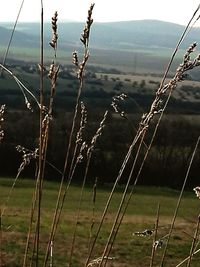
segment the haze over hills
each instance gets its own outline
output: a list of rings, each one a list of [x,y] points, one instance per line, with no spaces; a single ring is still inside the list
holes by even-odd
[[[91,36],[91,46],[101,48],[130,49],[134,47],[158,47],[173,48],[184,29],[184,26],[172,23],[153,20],[140,20],[138,21],[112,22],[108,23],[94,23]],[[39,42],[39,23],[19,23],[17,26],[16,31],[14,35],[13,42],[16,45],[30,46],[31,43]],[[61,23],[58,24],[59,44],[62,46],[68,44],[77,44],[84,25],[85,23],[71,22]],[[5,45],[10,35],[11,31],[12,25],[4,22],[0,28],[0,45]],[[187,40],[184,44],[184,48],[200,38],[200,28],[195,28],[188,34]],[[49,40],[51,37],[51,23],[45,23],[45,37]]]
[[[115,68],[127,72],[160,73],[165,67],[185,27],[181,25],[162,21],[152,20],[140,20],[138,21],[110,22],[108,23],[94,23],[91,28],[90,45],[90,49],[92,56],[89,63],[100,67]],[[40,32],[40,23],[19,23],[16,28],[13,39],[10,51],[9,58],[25,61],[37,61],[39,52]],[[74,50],[80,51],[82,45],[80,41],[80,37],[85,23],[77,22],[59,22],[58,27],[58,33],[59,37],[58,46],[58,59],[60,63],[67,64],[71,64],[71,55]],[[181,47],[185,50],[180,52],[175,59],[172,71],[174,71],[177,66],[180,62],[186,48],[195,41],[198,43],[200,36],[200,28],[193,28],[189,33]],[[2,23],[0,26],[0,59],[2,58],[10,37],[12,30],[13,24],[9,23]],[[45,60],[52,60],[52,51],[50,51],[49,40],[50,42],[52,34],[51,29],[51,23],[44,23],[45,55]]]

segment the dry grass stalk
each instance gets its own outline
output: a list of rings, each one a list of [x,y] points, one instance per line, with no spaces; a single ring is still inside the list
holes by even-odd
[[[87,47],[89,42],[90,32],[91,26],[93,22],[92,16],[92,12],[94,7],[94,2],[92,5],[91,3],[90,9],[89,7],[88,14],[86,24],[84,28],[82,35],[81,33],[81,37],[80,39],[84,45],[86,47]]]
[[[103,118],[100,123],[99,127],[96,132],[92,139],[88,149],[87,150],[87,161],[83,179],[80,195],[79,204],[77,211],[76,223],[75,224],[73,236],[73,240],[72,241],[70,254],[69,261],[69,266],[71,266],[72,262],[72,258],[75,245],[77,229],[79,219],[80,215],[81,207],[83,198],[83,194],[87,177],[88,172],[92,156],[92,153],[96,145],[98,139],[102,134],[103,130],[105,126],[106,119],[107,119],[108,112],[107,110],[104,114]]]
[[[159,125],[164,112],[166,108],[168,103],[171,96],[171,94],[176,86],[176,83],[182,80],[181,78],[187,68],[191,68],[195,67],[199,65],[199,56],[198,56],[192,61],[190,61],[190,53],[192,53],[194,49],[195,45],[195,43],[193,47],[193,45],[187,50],[185,56],[184,54],[184,59],[182,64],[180,64],[180,65],[175,76],[171,81],[173,83],[166,84],[168,85],[163,86],[164,90],[166,90],[166,88],[169,88],[170,92],[166,101],[164,107],[161,111],[161,114],[155,129],[149,146],[145,155],[142,163],[137,175],[128,200],[126,204],[126,206],[120,220],[118,227],[118,229],[125,213],[131,198],[132,193],[133,195],[134,188],[137,183],[141,172],[145,161],[147,157],[154,139]],[[144,132],[142,138],[143,139],[147,129],[149,128],[147,127]],[[154,111],[153,110],[155,107],[156,106],[152,105],[153,108],[150,110]],[[153,112],[152,114],[152,118],[154,116]],[[160,112],[156,112],[155,114],[158,113]],[[161,89],[157,90],[160,91],[160,90]],[[173,86],[170,85],[172,84]]]
[[[35,233],[32,261],[34,257],[35,259],[35,263],[36,267],[40,266],[39,265],[39,261],[40,241],[40,232],[41,214],[42,192],[43,186],[44,172],[45,166],[44,155],[44,150],[43,152],[44,143],[43,124],[44,114],[43,110],[44,104],[44,15],[43,0],[41,0],[41,15],[40,20],[41,18],[40,25],[40,64],[41,68],[40,75],[40,102],[39,123],[39,150],[38,165],[36,177],[37,177],[36,182],[36,189],[35,187],[36,196],[37,198],[33,201],[37,201],[37,215]]]
[[[190,251],[189,259],[187,265],[187,267],[190,267],[191,265],[192,260],[194,253],[196,244],[198,240],[199,231],[200,223],[200,214],[198,217],[196,226],[193,239]]]
[[[5,104],[3,105],[1,105],[0,110],[0,143],[1,143],[4,137],[4,131],[2,127],[2,125],[4,121],[4,116],[5,108]]]
[[[119,106],[119,102],[124,101],[127,97],[127,95],[123,93],[117,96],[115,96],[112,98],[112,102],[111,105],[116,113],[120,114],[121,117],[125,118],[125,112],[122,110],[121,109]]]
[[[199,55],[192,60],[191,59],[191,55],[194,51],[197,45],[196,43],[193,43],[187,50],[185,54],[184,55],[182,63],[178,67],[174,76],[167,84],[157,90],[155,98],[148,113],[144,114],[143,114],[138,131],[138,133],[139,137],[142,133],[146,131],[149,126],[151,122],[151,121],[155,115],[162,112],[163,97],[168,90],[172,91],[176,88],[178,83],[183,81],[185,76],[186,71],[190,70],[200,65],[200,55]]]
[[[76,143],[80,145],[81,143],[82,145],[83,139],[83,132],[86,126],[87,122],[87,111],[85,105],[83,101],[82,100],[80,104],[81,108],[81,116],[79,129],[77,133],[76,139]]]
[[[136,155],[135,155],[131,170],[122,196],[121,199],[113,224],[106,244],[104,249],[102,257],[107,256],[107,258],[110,254],[116,238],[118,232],[124,216],[127,208],[129,206],[125,205],[124,211],[123,208],[129,187],[133,174],[139,155],[142,144],[143,144],[143,137],[140,141],[137,151]],[[102,217],[102,222],[100,223],[103,223],[105,216],[107,210],[110,204],[114,191],[114,185],[113,187],[106,205],[103,216]],[[100,266],[106,266],[107,260],[106,259],[104,263],[102,262],[101,261]],[[135,180],[134,184],[135,186],[135,182],[136,182]]]
[[[29,165],[32,159],[36,159],[38,156],[38,149],[35,149],[35,151],[32,151],[25,148],[20,145],[19,144],[16,148],[17,151],[21,153],[23,153],[22,159],[23,159],[21,164],[19,168],[18,169],[18,175],[22,172],[27,165]]]
[[[15,81],[19,87],[24,97],[24,100],[26,105],[28,109],[32,111],[33,110],[30,102],[30,101],[28,100],[30,96],[35,102],[39,108],[39,110],[41,106],[36,97],[20,80],[21,79],[18,79],[16,75],[14,75],[12,71],[11,71],[7,68],[1,64],[0,63],[0,67],[5,70],[8,74],[12,76],[12,77]]]
[[[167,238],[165,246],[162,257],[161,263],[160,265],[161,267],[164,266],[164,263],[168,247],[169,242],[173,231],[174,227],[178,212],[181,202],[182,198],[185,188],[190,172],[194,158],[196,154],[197,149],[199,145],[200,139],[200,135],[198,138],[192,154],[187,171],[183,182],[182,186],[176,206],[173,217],[171,223],[169,232]]]
[[[2,212],[0,208],[0,266],[3,266],[3,261],[2,246],[3,237],[2,228]]]
[[[157,239],[158,227],[159,227],[160,211],[160,204],[158,204],[157,211],[156,219],[155,224],[155,228],[153,240],[152,250],[150,263],[150,267],[153,267],[154,260],[155,256],[156,246],[155,248],[155,243]]]
[[[82,161],[84,157],[83,155],[88,147],[83,137],[84,132],[87,122],[87,110],[82,100],[80,103],[81,115],[79,128],[76,135],[76,139],[75,146],[73,154],[73,157],[71,161],[68,177],[68,180],[71,180],[67,183],[69,184],[70,183],[78,163],[82,162]]]
[[[93,230],[95,223],[95,209],[96,201],[97,191],[97,187],[98,177],[96,177],[93,187],[92,202],[92,216],[91,218],[90,233],[88,245],[88,249],[90,250],[90,246],[93,235]]]
[[[196,195],[196,197],[200,199],[200,187],[198,187],[200,186],[196,187],[193,189]]]
[[[69,181],[71,176],[70,171],[71,167],[69,165],[69,158],[70,152],[72,148],[72,143],[75,130],[75,126],[77,119],[78,111],[80,104],[80,99],[83,88],[83,84],[84,72],[89,56],[89,43],[90,29],[92,24],[92,20],[91,18],[94,5],[91,5],[91,6],[88,12],[88,16],[85,28],[84,29],[88,28],[85,32],[84,37],[82,35],[84,47],[84,54],[83,59],[81,63],[79,63],[77,54],[75,51],[73,54],[73,61],[77,69],[77,76],[79,80],[79,86],[78,91],[75,108],[72,124],[71,129],[65,160],[59,189],[58,194],[56,205],[53,217],[49,239],[46,250],[44,262],[43,267],[45,267],[47,264],[50,248],[50,242],[55,239],[54,238],[60,218],[64,202],[66,195],[66,193],[69,187],[69,183],[64,184],[66,177],[67,176],[67,177]],[[68,175],[67,175],[66,176],[67,172],[68,171]]]
[[[2,63],[3,66],[5,66],[7,58],[10,48],[16,28],[21,12],[22,8],[23,8],[24,2],[26,0],[22,0],[17,16],[14,24],[12,30],[8,43],[4,56]],[[5,69],[1,68],[0,75],[1,78],[3,75],[3,70]]]
[[[165,85],[159,87],[156,93],[155,98],[148,113],[144,114],[141,119],[138,130],[134,139],[130,146],[125,158],[122,164],[121,168],[114,184],[102,216],[102,221],[100,224],[100,228],[103,223],[107,210],[109,206],[116,187],[120,179],[129,160],[133,150],[133,149],[140,138],[143,143],[143,141],[145,136],[151,123],[151,122],[155,115],[160,113],[163,114],[164,110],[162,110],[163,98],[167,91],[172,92],[177,86],[178,82],[183,81],[185,72],[198,66],[199,66],[200,60],[199,54],[193,61],[190,58],[191,53],[193,52],[196,47],[196,43],[193,43],[187,50],[183,58],[183,62],[179,66],[173,78],[170,82]],[[94,247],[94,242],[93,245],[86,261],[86,265],[87,265]],[[106,251],[111,239],[111,233],[103,255],[105,255]],[[134,184],[136,185],[137,181],[138,181],[139,175],[137,175],[136,179]],[[136,154],[138,154],[141,147],[140,145]],[[124,200],[121,201],[120,205],[123,205]],[[99,228],[96,235],[97,237],[100,230]],[[118,220],[119,213],[116,217],[116,220]],[[116,221],[113,226],[115,228]],[[164,109],[167,108],[165,104]],[[133,165],[135,166],[135,160]],[[130,184],[130,178],[128,182]],[[96,243],[96,237],[94,241]],[[149,147],[148,151],[151,149]],[[121,207],[118,209],[121,210]],[[114,228],[111,230],[114,231]],[[168,104],[168,99],[167,102]],[[155,137],[155,132],[154,135]]]
[[[57,43],[58,38],[57,27],[58,14],[57,11],[54,14],[53,18],[52,16],[52,23],[51,21],[52,27],[52,38],[49,44],[50,44],[50,46],[54,49],[55,53],[55,57],[56,57]]]
[[[183,260],[177,265],[174,267],[179,267],[183,265],[185,262],[189,260],[190,256],[187,257]],[[200,249],[197,249],[197,248],[199,244],[199,241],[195,247],[194,252],[192,255],[192,257],[200,252]]]
[[[104,127],[105,127],[105,123],[108,115],[108,111],[107,110],[104,114],[102,121],[101,120],[100,125],[96,132],[91,141],[91,143],[89,147],[87,153],[88,158],[89,156],[92,152],[96,144],[98,138],[102,135]]]
[[[107,260],[105,261],[111,260],[115,260],[115,258],[113,257],[109,257],[105,256],[104,258],[100,257],[95,259],[90,262],[87,266],[88,267],[96,266],[99,267],[99,265],[101,262]]]

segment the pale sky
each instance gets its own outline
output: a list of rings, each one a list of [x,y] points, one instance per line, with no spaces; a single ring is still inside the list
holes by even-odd
[[[95,8],[93,14],[94,22],[122,21],[127,20],[150,19],[154,19],[167,21],[185,25],[188,21],[200,3],[200,0],[93,0],[43,0],[44,6],[45,20],[50,22],[52,14],[57,10],[59,15],[59,20],[63,20],[86,21],[87,11],[91,3],[95,2]],[[19,21],[39,21],[40,17],[40,6],[41,0],[25,0],[23,8],[20,16]],[[0,22],[5,21],[15,21],[19,9],[21,4],[22,0],[1,0],[1,9]]]

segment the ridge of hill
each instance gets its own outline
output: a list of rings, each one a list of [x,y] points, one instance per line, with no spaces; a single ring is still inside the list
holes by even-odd
[[[184,29],[184,26],[168,22],[153,20],[139,20],[135,21],[112,22],[106,23],[94,23],[91,36],[91,46],[97,47],[103,49],[107,48],[120,49],[129,49],[136,47],[148,48],[150,47],[173,48],[177,42]],[[13,40],[13,45],[22,45],[26,47],[39,42],[40,23],[18,23]],[[79,40],[84,24],[80,22],[61,22],[58,27],[59,41],[61,45],[72,44],[77,44]],[[0,39],[0,45],[5,44],[8,40],[11,33],[12,23],[3,23],[0,29],[0,36],[4,37]],[[186,40],[183,45],[184,49],[186,47],[195,41],[198,41],[200,34],[200,28],[193,28],[191,32],[188,35]],[[45,36],[47,39],[51,38],[51,23],[45,23],[44,28]]]

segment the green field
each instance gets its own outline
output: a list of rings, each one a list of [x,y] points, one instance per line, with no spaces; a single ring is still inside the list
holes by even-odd
[[[115,258],[110,266],[149,266],[152,244],[152,236],[148,237],[133,235],[133,233],[143,231],[146,229],[153,229],[156,218],[156,214],[158,203],[160,204],[160,213],[158,233],[158,239],[162,239],[168,232],[176,204],[179,195],[178,191],[166,188],[146,187],[137,187],[121,226],[114,246],[110,256]],[[2,224],[1,253],[4,266],[21,266],[25,247],[26,237],[28,229],[31,200],[34,189],[34,181],[30,180],[19,180],[16,185],[8,202],[2,220]],[[195,196],[193,192],[186,192],[183,197],[168,250],[166,260],[166,267],[174,266],[189,255],[191,245],[199,210],[199,201]],[[54,261],[54,266],[66,266],[68,259],[79,199],[80,190],[80,186],[72,185],[67,194],[62,216],[54,243],[53,255]],[[87,187],[84,192],[82,207],[78,223],[77,236],[74,253],[73,262],[73,266],[83,266],[87,254],[89,239],[91,222],[93,217],[92,188]],[[59,183],[45,182],[44,185],[41,215],[41,236],[40,257],[43,258],[44,248],[47,241],[56,200]],[[101,256],[104,246],[109,234],[116,211],[122,195],[123,187],[117,189],[108,212],[106,219],[95,248],[93,258],[97,258]],[[112,185],[97,188],[96,202],[94,210],[94,226],[92,234],[93,238],[97,227]],[[13,181],[12,179],[0,178],[1,211],[3,209]],[[156,249],[155,266],[159,266],[160,259],[164,248]],[[197,254],[194,258],[191,266],[195,267],[199,266],[200,255]]]

